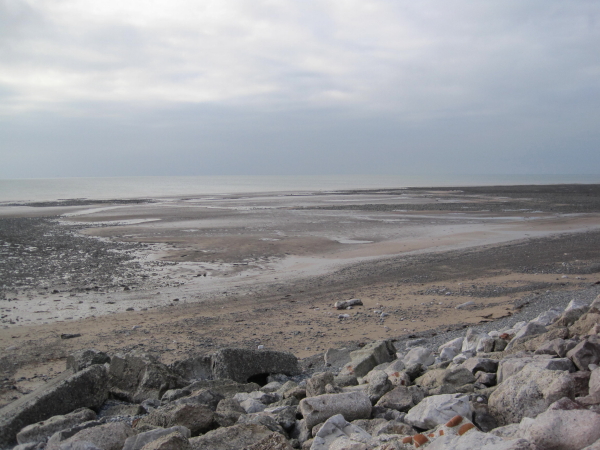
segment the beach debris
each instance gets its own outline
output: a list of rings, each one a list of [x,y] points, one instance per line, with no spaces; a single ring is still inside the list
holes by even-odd
[[[337,310],[348,309],[348,307],[357,306],[362,306],[363,304],[362,300],[358,299],[350,299],[352,300],[338,301],[333,305]]]
[[[473,301],[469,301],[467,302],[466,302],[456,306],[455,309],[461,310],[459,309],[465,309],[471,306],[474,306],[475,304],[475,302]]]
[[[76,338],[81,336],[81,334],[75,333],[77,334],[63,333],[60,336],[61,339],[71,339]]]

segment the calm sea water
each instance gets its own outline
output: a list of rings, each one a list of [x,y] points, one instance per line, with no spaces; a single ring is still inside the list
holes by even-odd
[[[116,199],[189,196],[220,194],[289,191],[332,191],[336,190],[444,186],[542,184],[579,183],[600,183],[600,175],[418,175],[340,175],[338,176],[241,176],[147,177],[20,179],[10,179],[0,180],[0,202],[48,201],[62,199],[86,198],[91,199]]]

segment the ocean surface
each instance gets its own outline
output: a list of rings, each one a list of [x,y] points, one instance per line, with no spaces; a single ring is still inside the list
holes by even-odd
[[[124,199],[191,196],[205,195],[271,192],[291,192],[336,191],[340,190],[442,186],[508,185],[529,184],[600,183],[600,175],[346,175],[324,176],[192,176],[73,178],[29,179],[0,179],[0,202],[17,202],[50,201],[64,199]]]

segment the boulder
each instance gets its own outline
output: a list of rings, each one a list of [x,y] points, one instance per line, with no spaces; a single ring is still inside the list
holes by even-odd
[[[520,357],[512,357],[503,359],[499,363],[497,374],[498,384],[502,383],[506,379],[522,370],[525,367],[529,365],[534,366],[540,369],[551,370],[566,370],[573,371],[575,366],[566,358],[553,358],[542,355],[532,357],[528,356]]]
[[[471,410],[468,396],[461,394],[444,394],[427,397],[410,410],[404,419],[405,422],[415,427],[423,429],[430,429],[436,426],[447,422],[454,417],[458,415],[471,419]]]
[[[251,445],[244,448],[244,450],[293,450],[293,448],[290,444],[285,437],[278,433],[272,433],[272,434]]]
[[[494,351],[495,342],[494,338],[490,337],[489,335],[485,335],[485,336],[480,337],[478,341],[477,342],[476,349],[476,353],[489,353],[493,351]]]
[[[195,356],[184,360],[178,361],[170,365],[170,369],[175,373],[184,379],[189,380],[205,380],[213,378],[212,367],[212,357],[209,355],[204,355],[200,356]]]
[[[298,409],[296,406],[276,406],[278,407],[267,408],[263,411],[273,417],[278,424],[287,432],[291,431],[291,430],[295,425],[296,421],[296,417]]]
[[[350,352],[347,348],[338,349],[334,349],[330,348],[325,353],[324,357],[326,365],[332,367],[339,369],[351,361]]]
[[[91,443],[101,450],[121,450],[127,438],[134,435],[134,432],[130,426],[123,422],[112,422],[82,430],[67,439],[63,441],[49,441],[46,450],[51,450],[66,449],[72,447],[72,444],[83,441]]]
[[[565,326],[569,327],[574,323],[584,314],[589,310],[589,302],[585,300],[579,299],[573,299],[567,306],[564,311],[560,318],[556,321],[554,325],[561,326]]]
[[[372,406],[369,397],[361,391],[336,394],[327,394],[316,397],[306,398],[300,401],[299,408],[304,418],[306,426],[310,429],[315,425],[322,422],[335,415],[340,414],[348,421],[370,417]]]
[[[279,433],[283,435],[287,435],[283,429],[274,418],[268,413],[261,412],[253,414],[243,415],[238,419],[238,424],[259,424],[267,427],[270,431]]]
[[[426,391],[418,386],[412,386],[408,387],[404,386],[398,386],[381,397],[376,405],[382,407],[391,409],[403,412],[407,412],[421,401],[425,397]]]
[[[300,370],[297,359],[292,353],[263,350],[253,350],[234,348],[227,348],[218,351],[213,356],[213,374],[215,378],[224,378],[233,380],[242,383],[256,381],[260,382],[264,380],[262,384],[266,384],[266,379],[269,374],[284,374],[290,376],[299,374]]]
[[[217,406],[215,419],[220,426],[231,426],[237,423],[240,416],[246,414],[245,408],[242,408],[238,401],[232,398],[230,399],[225,399],[221,400]]]
[[[110,363],[110,357],[106,353],[93,349],[86,349],[84,350],[80,350],[73,353],[67,357],[66,368],[77,372],[93,365],[98,364]]]
[[[185,388],[193,392],[203,389],[208,389],[214,394],[219,394],[226,398],[232,398],[235,394],[243,392],[249,393],[257,390],[261,387],[257,384],[252,382],[250,383],[239,383],[229,379],[217,379],[213,380],[197,380]]]
[[[74,374],[69,370],[32,392],[0,409],[0,448],[16,445],[16,436],[19,431],[28,425],[48,419],[53,416],[70,413],[79,408],[99,408],[107,397],[107,384],[108,380],[105,367],[101,365],[95,365]]]
[[[435,357],[431,351],[424,347],[415,347],[410,349],[403,359],[403,361],[406,366],[410,366],[416,364],[420,364],[424,366],[428,366],[432,365],[435,361]]]
[[[229,427],[216,429],[198,437],[194,437],[189,440],[193,450],[238,450],[255,444],[272,435],[272,431],[260,424],[239,424]]]
[[[443,435],[432,442],[427,448],[429,450],[532,450],[530,443],[523,439],[507,440],[491,434],[481,432],[475,429],[471,429],[468,433],[453,435]]]
[[[59,431],[67,429],[77,424],[96,419],[96,413],[88,408],[81,408],[69,414],[54,416],[44,421],[29,425],[20,430],[16,437],[19,444],[34,443],[39,443],[44,442],[53,434]]]
[[[474,357],[470,358],[460,365],[461,367],[470,370],[472,374],[474,374],[480,371],[491,373],[497,373],[499,363],[498,360],[494,360],[486,358],[480,358]]]
[[[461,352],[464,339],[463,337],[459,337],[459,338],[454,339],[443,344],[438,347],[438,352],[441,352],[440,353],[445,349],[450,349],[454,350],[457,354]]]
[[[327,393],[325,387],[329,384],[334,384],[334,377],[333,373],[329,372],[322,372],[314,374],[307,382],[306,385],[306,396],[311,397]]]
[[[312,444],[309,450],[329,450],[334,443],[337,442],[337,449],[342,442],[348,448],[352,448],[347,446],[356,443],[369,444],[372,440],[371,435],[361,428],[352,424],[345,420],[343,416],[338,414],[329,418],[320,428],[316,435]]]
[[[519,329],[511,341],[507,345],[505,350],[509,350],[517,344],[524,341],[524,340],[533,336],[539,335],[546,332],[546,327],[538,323],[533,322],[529,322],[523,327]]]
[[[455,367],[447,369],[441,369],[429,370],[422,376],[416,379],[414,383],[429,389],[433,389],[445,385],[450,385],[454,387],[458,387],[475,382],[475,378],[470,369],[463,367]]]
[[[143,450],[191,450],[191,446],[188,439],[179,432],[172,432],[172,433],[162,436],[143,447]]]
[[[600,415],[594,412],[585,410],[549,410],[537,416],[533,422],[527,426],[523,433],[523,437],[540,448],[546,450],[581,449],[596,442],[600,437]]]
[[[181,426],[174,426],[176,427],[164,428],[157,428],[153,430],[137,434],[127,438],[125,442],[122,450],[140,450],[148,444],[162,437],[177,433],[189,440],[191,433],[188,428]]]
[[[388,365],[383,371],[387,374],[390,381],[394,386],[406,386],[410,384],[411,380],[409,376],[406,372],[404,362],[401,360],[395,360]]]
[[[582,316],[568,328],[571,336],[580,335],[586,335],[590,334],[590,330],[600,323],[600,313],[587,313]]]
[[[545,354],[549,355],[556,356],[563,358],[567,355],[568,351],[575,347],[577,344],[577,342],[573,340],[566,340],[559,338],[550,341],[546,341],[539,345],[533,354],[540,355]]]
[[[568,372],[542,369],[534,365],[527,365],[519,372],[504,380],[489,397],[489,403],[490,412],[496,419],[501,426],[519,422],[525,417],[534,417],[547,409],[550,404],[563,397],[574,398],[575,385]]]
[[[340,301],[336,302],[334,305],[335,308],[339,310],[346,309],[349,307],[356,306],[362,306],[363,304],[361,300],[359,299],[350,299],[352,300]]]
[[[129,401],[138,403],[148,399],[160,399],[165,391],[184,387],[187,383],[180,377],[174,373],[165,365],[159,362],[153,357],[147,354],[135,352],[131,352],[124,355],[120,354],[115,355],[111,360],[109,371],[109,388],[112,395]]]
[[[383,371],[379,370],[375,370],[370,372],[368,376],[369,380],[366,392],[373,405],[376,404],[383,395],[393,389],[393,383],[388,379],[388,375]]]
[[[464,353],[468,352],[475,353],[477,348],[478,341],[482,338],[488,338],[489,336],[484,333],[477,332],[471,328],[469,328],[463,341],[461,349],[461,352]]]
[[[136,428],[146,425],[150,425],[158,427],[167,428],[178,426],[182,426],[188,428],[193,436],[203,433],[213,428],[215,417],[214,412],[205,405],[197,404],[186,404],[178,405],[172,404],[157,409],[139,420],[136,425]]]
[[[458,353],[454,348],[448,348],[441,349],[439,357],[441,361],[451,361],[455,357],[459,354]]]
[[[552,308],[549,310],[541,313],[534,319],[529,323],[535,323],[544,327],[548,326],[557,321],[564,311],[559,308]]]
[[[588,370],[589,364],[596,364],[600,363],[600,338],[591,335],[589,338],[583,340],[567,353],[567,357],[572,360],[579,370]]]
[[[590,396],[594,396],[600,398],[600,366],[592,371],[591,372],[589,382],[589,394]]]
[[[209,389],[200,389],[196,390],[189,395],[177,399],[172,402],[177,405],[189,404],[194,405],[203,405],[214,411],[219,403],[224,397],[224,396],[220,394]]]
[[[351,358],[351,362],[346,364],[340,373],[343,375],[353,375],[359,377],[363,377],[374,368],[380,364],[392,361],[395,357],[396,350],[392,342],[388,340],[378,341],[368,344],[363,348],[350,353]]]

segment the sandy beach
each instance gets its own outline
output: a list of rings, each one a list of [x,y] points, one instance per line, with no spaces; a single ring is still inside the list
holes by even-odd
[[[0,204],[0,306],[0,405],[6,404],[64,370],[65,357],[74,350],[91,347],[112,353],[140,349],[161,356],[166,363],[226,346],[257,347],[291,351],[299,357],[313,356],[331,347],[353,346],[374,339],[429,335],[518,315],[539,298],[559,292],[566,297],[600,282],[600,185],[560,185],[410,189],[330,192],[296,192],[104,201],[69,200],[36,204]],[[333,302],[359,297],[365,305],[351,310],[335,311]],[[472,306],[455,309],[468,301]]]

